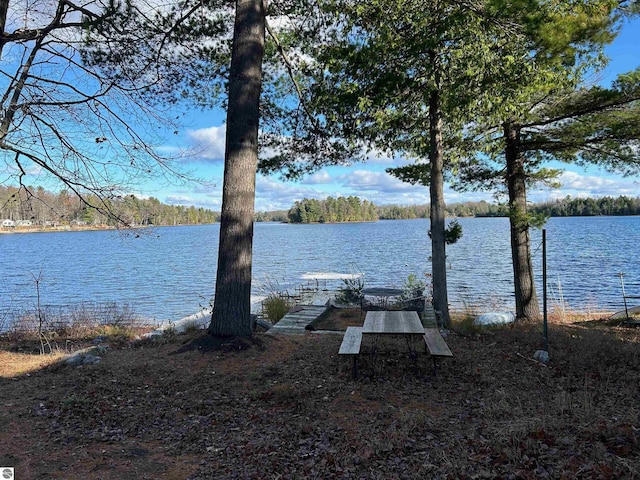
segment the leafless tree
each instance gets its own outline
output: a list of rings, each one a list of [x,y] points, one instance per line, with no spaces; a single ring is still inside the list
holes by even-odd
[[[101,74],[100,67],[83,61],[82,50],[86,48],[87,32],[110,21],[114,11],[110,3],[99,0],[84,0],[79,3],[68,0],[0,0],[0,184],[17,186],[29,192],[34,183],[52,189],[64,189],[77,196],[88,205],[112,216],[117,214],[109,210],[109,199],[129,192],[130,186],[152,176],[184,178],[170,159],[159,154],[157,148],[163,135],[176,127],[167,120],[170,116],[151,102],[146,93],[151,85],[143,79],[110,78]]]

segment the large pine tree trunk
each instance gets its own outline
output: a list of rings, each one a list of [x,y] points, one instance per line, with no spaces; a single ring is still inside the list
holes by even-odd
[[[539,319],[540,313],[535,286],[531,253],[529,227],[527,212],[526,187],[526,175],[524,164],[525,159],[520,149],[520,133],[514,122],[504,122],[505,151],[507,170],[507,178],[510,215],[510,230],[513,268],[516,306],[516,318],[521,319]]]
[[[448,305],[446,259],[445,222],[444,183],[443,171],[444,167],[442,132],[442,116],[440,106],[440,96],[438,91],[434,90],[430,95],[429,104],[430,130],[430,150],[429,154],[430,166],[430,223],[432,250],[433,305],[435,310],[440,312],[442,323],[447,329],[450,325]]]
[[[229,84],[229,98],[227,116],[226,145],[217,275],[213,312],[208,332],[214,335],[252,335],[250,306],[252,265],[252,250],[256,172],[257,168],[259,112],[265,32],[266,0],[237,0]]]

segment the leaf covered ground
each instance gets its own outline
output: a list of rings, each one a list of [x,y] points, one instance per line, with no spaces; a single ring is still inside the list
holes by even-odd
[[[640,478],[640,336],[635,329],[605,327],[596,322],[588,325],[551,326],[549,337],[551,362],[547,367],[532,360],[533,353],[541,347],[540,327],[527,324],[483,333],[454,333],[446,339],[455,356],[442,362],[435,377],[429,357],[421,354],[414,363],[402,343],[389,342],[373,357],[365,344],[357,380],[352,378],[350,360],[337,356],[341,335],[309,332],[301,336],[256,335],[253,339],[214,339],[199,332],[113,349],[99,364],[77,367],[49,366],[29,355],[31,372],[17,367],[16,353],[0,351],[0,440],[0,466],[14,466],[19,479],[418,479],[577,479]]]

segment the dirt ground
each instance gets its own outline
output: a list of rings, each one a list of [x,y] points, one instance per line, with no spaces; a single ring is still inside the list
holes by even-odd
[[[550,363],[547,367],[531,359],[542,343],[540,326],[522,325],[480,333],[452,333],[446,340],[455,356],[442,362],[436,377],[426,354],[413,363],[403,344],[388,343],[379,355],[371,356],[365,344],[359,360],[360,376],[353,380],[350,360],[337,356],[341,335],[308,332],[300,336],[255,335],[251,340],[210,338],[198,332],[112,349],[99,364],[80,367],[47,366],[48,358],[0,350],[0,466],[13,466],[19,479],[418,479],[603,479],[640,478],[640,338],[639,331],[592,322],[579,325],[552,325],[549,335]]]

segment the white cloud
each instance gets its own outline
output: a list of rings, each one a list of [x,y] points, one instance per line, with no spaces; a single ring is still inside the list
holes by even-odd
[[[165,203],[172,205],[193,205],[197,202],[193,197],[177,195],[168,195],[165,199]]]
[[[331,184],[334,180],[325,169],[321,171],[311,175],[300,182],[302,184],[307,184],[311,185],[320,184]]]
[[[481,191],[477,192],[459,192],[445,186],[444,196],[445,198],[445,204],[450,205],[456,203],[484,201],[491,203],[495,202],[495,195],[491,192],[485,192]]]
[[[329,196],[336,197],[353,195],[371,201],[377,205],[424,205],[430,202],[429,187],[404,183],[384,172],[364,170],[363,168],[331,175],[332,169],[320,171],[302,182],[284,182],[274,177],[258,175],[256,181],[256,192],[255,205],[257,211],[288,210],[295,202],[305,198],[322,200]],[[638,195],[638,186],[637,181],[622,178],[583,174],[569,171],[562,174],[560,180],[564,185],[559,189],[533,189],[528,192],[528,199],[534,203],[567,196],[578,197],[616,196],[625,195],[634,197]],[[174,192],[163,201],[171,204],[192,205],[220,211],[222,181],[215,185],[199,186]],[[490,202],[494,201],[493,192],[458,192],[445,185],[444,196],[447,204],[484,200]]]
[[[562,173],[559,180],[564,188],[576,190],[600,190],[609,188],[617,183],[613,180],[602,177],[590,176],[584,176],[574,172],[567,171]]]
[[[387,154],[380,150],[374,149],[367,152],[367,159],[366,163],[374,165],[384,165],[395,166],[400,159],[391,157]]]
[[[223,125],[218,127],[214,126],[195,130],[189,130],[187,133],[188,138],[194,143],[194,148],[200,158],[211,160],[224,160],[225,146],[226,126]]]
[[[364,170],[354,170],[353,172],[341,176],[342,184],[351,188],[357,192],[404,193],[415,190],[421,190],[425,187],[413,186],[408,183],[403,182],[385,172],[376,172]]]
[[[203,208],[220,211],[221,206],[221,198],[217,196],[211,195],[212,196],[199,197],[184,195],[169,195],[162,201],[165,203],[171,205],[177,205],[201,207]]]
[[[623,195],[634,197],[638,195],[638,182],[633,180],[616,177],[608,177],[603,174],[599,176],[593,175],[585,175],[571,171],[567,171],[562,173],[559,179],[561,186],[559,189],[536,189],[531,191],[528,196],[531,201],[536,202],[561,198],[568,196],[580,198],[581,197],[599,197],[608,196],[617,197]]]
[[[293,182],[282,182],[266,176],[258,175],[256,182],[256,210],[260,211],[271,210],[288,210],[295,202],[304,198],[315,199],[322,199],[327,198],[328,194],[315,188],[305,187]]]
[[[199,199],[196,204],[197,206],[216,211],[220,211],[222,202],[220,197],[214,197],[212,196],[204,199]]]

